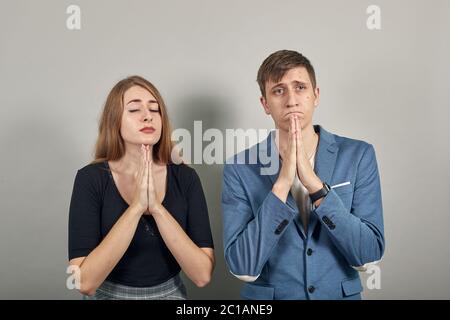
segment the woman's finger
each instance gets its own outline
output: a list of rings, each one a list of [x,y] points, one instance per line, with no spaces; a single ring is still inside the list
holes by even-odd
[[[152,168],[152,161],[149,161],[148,164],[148,185],[149,187],[153,186],[153,185],[152,181],[153,183]]]
[[[149,163],[146,159],[144,162],[144,171],[142,183],[145,185],[146,189],[148,185],[148,177],[149,171],[149,167],[148,165]]]
[[[142,179],[144,175],[145,165],[145,150],[144,145],[141,145],[141,159],[139,169],[140,177],[139,182],[142,182]]]

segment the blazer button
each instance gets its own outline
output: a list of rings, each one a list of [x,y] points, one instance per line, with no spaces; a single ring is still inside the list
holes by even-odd
[[[313,286],[309,286],[308,288],[308,292],[312,294],[315,290],[315,287]]]
[[[308,256],[311,256],[313,252],[314,251],[310,248],[308,248],[307,253]]]
[[[288,220],[284,219],[278,226],[275,231],[276,236],[277,235],[281,234],[281,233],[285,228],[289,222]]]

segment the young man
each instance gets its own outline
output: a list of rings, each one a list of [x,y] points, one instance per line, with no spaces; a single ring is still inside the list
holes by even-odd
[[[271,54],[260,67],[257,78],[262,96],[260,100],[265,112],[273,118],[277,131],[272,131],[266,140],[237,155],[225,164],[222,198],[225,256],[230,272],[246,283],[240,293],[244,299],[360,299],[362,287],[357,268],[381,259],[384,251],[384,237],[380,181],[374,149],[370,144],[332,134],[320,126],[312,124],[313,114],[319,103],[319,93],[313,67],[308,59],[298,52],[283,50]],[[267,154],[275,155],[281,161],[277,172],[268,174],[268,165],[262,159],[267,159]],[[237,159],[249,159],[253,153],[257,155],[257,164],[239,164]]]

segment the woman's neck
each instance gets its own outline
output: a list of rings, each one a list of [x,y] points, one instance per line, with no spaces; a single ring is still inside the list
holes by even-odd
[[[139,171],[139,167],[141,163],[141,159],[142,155],[141,151],[140,146],[134,145],[126,145],[126,150],[124,155],[119,159],[111,162],[113,163],[115,172],[116,171],[127,175],[131,175]],[[153,157],[152,146],[150,146],[150,160],[153,161]]]

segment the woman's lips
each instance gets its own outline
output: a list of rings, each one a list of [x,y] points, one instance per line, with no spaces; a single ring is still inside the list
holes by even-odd
[[[149,127],[147,127],[140,130],[140,131],[144,133],[150,134],[154,132],[155,130],[155,129],[151,127],[151,128]]]

